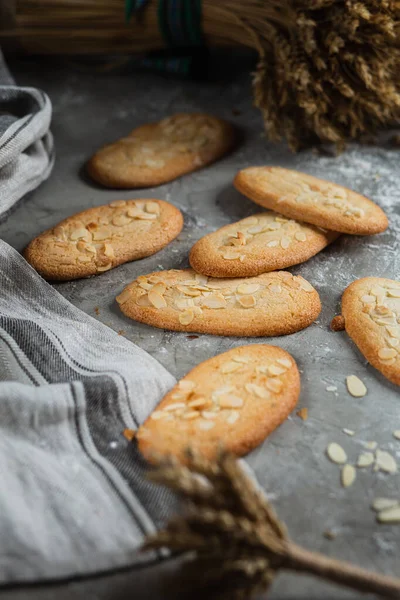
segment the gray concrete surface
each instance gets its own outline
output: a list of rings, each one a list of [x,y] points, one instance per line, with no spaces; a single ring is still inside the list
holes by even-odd
[[[375,496],[400,497],[400,475],[374,474],[371,469],[358,470],[356,483],[346,491],[340,487],[340,470],[325,457],[325,448],[330,441],[341,443],[353,463],[368,440],[378,441],[380,447],[400,458],[400,442],[391,437],[393,429],[400,429],[399,391],[368,365],[345,333],[330,333],[329,321],[339,311],[341,291],[355,278],[371,275],[400,278],[399,238],[400,218],[400,174],[397,151],[387,146],[350,147],[340,157],[308,151],[293,156],[284,145],[267,143],[262,133],[261,116],[252,104],[249,74],[243,72],[234,77],[207,83],[184,82],[155,75],[130,73],[102,75],[81,71],[74,66],[42,65],[33,61],[13,64],[19,84],[39,86],[48,93],[54,105],[53,130],[58,155],[52,178],[22,202],[0,227],[0,236],[20,251],[37,234],[77,211],[121,198],[153,197],[166,199],[183,210],[186,225],[178,239],[157,255],[119,267],[96,278],[57,284],[56,289],[75,305],[145,349],[178,378],[202,360],[252,340],[206,336],[190,339],[184,334],[163,331],[130,321],[121,314],[114,300],[125,284],[140,275],[159,268],[179,268],[187,265],[187,253],[194,241],[216,228],[259,210],[232,188],[231,182],[238,169],[256,164],[275,164],[299,169],[348,185],[374,199],[386,210],[390,220],[390,230],[378,236],[362,238],[343,236],[314,259],[292,270],[308,279],[319,291],[324,308],[316,324],[292,336],[256,341],[277,344],[290,352],[298,362],[302,375],[302,391],[299,406],[308,408],[310,418],[303,422],[295,413],[247,459],[297,543],[387,573],[400,574],[400,525],[378,525],[369,506]],[[213,166],[158,188],[130,192],[101,189],[87,180],[81,169],[85,161],[98,147],[121,136],[143,122],[159,119],[176,111],[206,110],[234,122],[241,130],[243,140],[233,153]],[[38,598],[115,599],[129,595],[136,598],[182,598],[192,596],[192,592],[173,582],[175,568],[172,564],[144,573],[127,572],[67,586],[9,591],[2,595],[17,599],[36,594]],[[360,596],[309,579],[280,576],[270,595],[270,599],[356,598]],[[369,393],[362,399],[353,398],[346,392],[345,377],[353,372],[365,382]],[[329,529],[336,534],[335,540],[327,540],[322,533]],[[357,431],[351,438],[341,430],[346,427]],[[337,392],[327,392],[327,386],[337,386]]]

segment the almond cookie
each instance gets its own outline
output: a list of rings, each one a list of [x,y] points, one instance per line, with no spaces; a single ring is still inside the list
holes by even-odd
[[[230,150],[235,139],[232,125],[217,118],[204,114],[177,114],[158,122],[144,125],[133,130],[128,136],[102,148],[91,158],[87,165],[88,172],[93,179],[107,187],[120,188],[133,188],[153,186],[162,184],[214,162]]]
[[[117,298],[122,312],[134,320],[158,327],[171,330],[233,336],[272,336],[293,333],[310,325],[318,317],[321,307],[320,300],[317,292],[306,280],[299,276],[292,276],[289,272],[278,271],[251,278],[225,279],[215,279],[195,273],[192,269],[161,271],[142,276],[127,286]]]
[[[371,277],[367,277],[355,281],[345,289],[342,299],[342,312],[345,330],[355,343],[366,359],[388,379],[395,384],[400,385],[400,282],[388,279]]]
[[[45,231],[31,242],[25,250],[24,255],[26,259],[44,278],[52,280],[68,280],[82,278],[101,273],[126,262],[150,256],[163,248],[179,234],[183,225],[183,218],[181,213],[176,207],[162,200],[118,200],[106,205],[89,209],[65,219],[52,229]]]
[[[329,232],[303,223],[288,219],[271,211],[260,213],[224,227],[200,239],[193,247],[190,253],[190,264],[197,272],[214,277],[243,277],[254,276],[267,272],[285,268],[306,261],[324,248],[340,234]]]
[[[384,212],[373,202],[360,194],[339,185],[302,173],[278,167],[251,167],[238,172],[233,184],[239,191],[261,206],[274,210],[290,218],[296,219],[331,230],[350,234],[365,235],[383,232],[388,227],[388,220]]]
[[[246,454],[256,447],[276,428],[284,421],[296,405],[300,391],[300,377],[295,361],[287,352],[278,347],[262,344],[238,347],[205,361],[188,373],[164,398],[138,431],[137,437],[139,449],[147,459],[171,455],[184,460],[186,450],[189,446],[209,459],[213,458],[221,447],[238,456]]]

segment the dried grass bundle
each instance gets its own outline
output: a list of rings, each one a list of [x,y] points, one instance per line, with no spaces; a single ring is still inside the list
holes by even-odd
[[[189,566],[191,572],[201,574],[202,584],[225,598],[243,600],[268,589],[279,570],[288,570],[311,575],[367,593],[372,593],[391,598],[400,598],[400,579],[370,572],[354,565],[307,550],[294,543],[289,537],[285,527],[279,520],[270,504],[244,472],[234,457],[224,453],[213,463],[189,452],[187,467],[172,460],[160,465],[151,478],[173,490],[186,500],[187,512],[171,520],[165,528],[147,539],[143,550],[163,548],[189,553],[193,559]]]
[[[206,43],[211,46],[246,46],[258,51],[259,61],[254,78],[255,103],[262,112],[268,137],[274,141],[284,136],[293,150],[318,142],[333,142],[340,145],[347,140],[370,134],[400,118],[400,0],[245,0],[202,0],[202,27]],[[164,47],[157,16],[158,0],[149,0],[143,10],[127,24],[124,17],[124,0],[17,0],[15,24],[1,35],[15,38],[29,52],[57,54],[96,54],[139,53]]]

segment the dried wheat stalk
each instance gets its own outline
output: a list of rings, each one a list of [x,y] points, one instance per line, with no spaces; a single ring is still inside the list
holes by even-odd
[[[400,119],[400,85],[398,75],[400,71],[400,0],[245,0],[203,0],[203,29],[206,43],[212,46],[247,46],[258,51],[259,61],[254,78],[255,105],[261,109],[268,137],[274,141],[284,136],[293,150],[319,141],[339,144],[372,133]],[[29,52],[75,54],[135,53],[162,48],[164,44],[158,28],[157,13],[157,0],[148,0],[147,7],[127,25],[124,20],[124,0],[17,0],[15,24],[1,35],[15,37]]]
[[[301,548],[291,541],[284,526],[278,519],[268,501],[232,456],[222,453],[216,462],[210,462],[190,452],[187,467],[171,460],[161,464],[151,475],[152,480],[169,487],[185,499],[187,506],[187,514],[175,518],[169,522],[165,529],[148,538],[143,547],[144,550],[162,548],[191,553],[193,566],[201,572],[204,583],[218,589],[223,597],[241,599],[266,590],[280,569],[311,574],[329,581],[364,592],[400,599],[400,579],[372,573],[345,562],[336,560]]]

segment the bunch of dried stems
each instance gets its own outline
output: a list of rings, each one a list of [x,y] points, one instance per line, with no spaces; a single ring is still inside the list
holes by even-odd
[[[319,142],[333,142],[340,146],[347,140],[368,136],[396,121],[400,114],[399,74],[400,70],[400,0],[237,0],[202,0],[202,27],[205,41],[209,46],[250,47],[258,51],[259,59],[253,81],[255,102],[262,112],[267,134],[272,141],[285,137],[293,150]],[[143,9],[127,23],[124,17],[124,0],[6,0],[16,3],[15,10],[10,9],[8,14],[14,14],[14,22],[4,27],[1,36],[15,39],[27,51],[37,53],[79,55],[139,53],[164,47],[157,14],[158,0],[148,0]]]
[[[190,553],[192,571],[202,573],[202,584],[226,599],[246,599],[269,588],[279,570],[287,570],[311,575],[364,592],[394,598],[400,598],[400,579],[390,577],[370,572],[346,562],[337,560],[305,549],[295,544],[289,537],[285,527],[279,520],[270,504],[255,482],[246,474],[235,457],[222,452],[216,461],[211,462],[189,451],[186,466],[172,460],[161,463],[151,474],[151,479],[170,488],[186,501],[187,508],[186,512],[172,519],[163,530],[148,538],[142,550],[166,548],[176,552]]]

